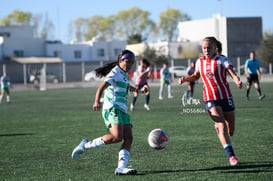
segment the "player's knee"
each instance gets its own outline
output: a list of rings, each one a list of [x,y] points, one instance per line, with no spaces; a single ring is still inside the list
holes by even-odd
[[[219,124],[215,124],[215,128],[217,128],[218,135],[219,134],[223,134],[224,132],[224,124],[218,123]]]

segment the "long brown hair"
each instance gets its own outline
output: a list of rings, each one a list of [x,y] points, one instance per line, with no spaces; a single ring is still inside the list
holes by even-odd
[[[129,50],[122,50],[120,54],[119,53],[117,61],[106,64],[103,66],[96,69],[95,68],[96,76],[102,78],[100,77],[105,77],[115,66],[119,64],[119,61],[124,59],[131,58],[135,58],[135,56],[133,52]]]

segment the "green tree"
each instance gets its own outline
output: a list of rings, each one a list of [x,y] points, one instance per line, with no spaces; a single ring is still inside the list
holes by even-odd
[[[41,35],[40,35],[43,40],[53,39],[54,35],[53,31],[54,29],[54,25],[50,19],[48,18],[47,14],[46,14],[43,25],[41,32]]]
[[[87,21],[87,32],[84,34],[85,40],[90,40],[95,37],[99,35],[100,33],[100,25],[104,19],[104,17],[102,16],[94,16],[90,18]]]
[[[100,32],[100,36],[104,36],[107,39],[112,40],[116,35],[115,31],[116,27],[115,20],[115,16],[109,16],[102,19],[102,20],[99,27]]]
[[[168,61],[168,57],[167,57],[154,49],[155,48],[152,48],[147,45],[147,46],[144,51],[142,56],[148,59],[151,64],[156,65],[163,64],[161,63],[166,62]]]
[[[54,26],[53,22],[49,19],[47,15],[46,16],[44,19],[42,14],[33,15],[29,12],[25,11],[15,10],[3,18],[1,20],[1,25],[5,26],[14,25],[24,26],[28,26],[32,25],[34,29],[34,36],[36,37],[40,37],[47,41],[48,37],[53,37],[53,32]],[[39,24],[43,21],[43,25]],[[39,29],[41,29],[40,33],[39,30]],[[41,20],[45,19],[44,20],[44,21]],[[41,28],[39,27],[42,26]]]
[[[130,36],[141,35],[142,38],[145,39],[149,36],[151,36],[156,29],[156,24],[150,19],[149,18],[150,13],[148,11],[144,11],[140,9],[137,7],[131,7],[133,8],[127,10],[119,11],[115,17],[116,19],[116,29],[119,36],[121,38],[128,40]]]
[[[76,40],[81,42],[83,35],[85,40],[90,40],[95,37],[102,37],[106,39],[113,39],[115,35],[115,21],[114,16],[102,17],[104,16],[94,16],[87,19],[81,18],[76,19],[73,23],[73,27],[75,28],[75,32]]]
[[[31,23],[34,29],[34,35],[35,37],[39,37],[39,33],[38,28],[39,30],[40,22],[42,21],[42,17],[44,17],[40,14],[36,14],[38,15],[32,15]]]
[[[168,8],[168,9],[160,13],[160,18],[159,27],[160,31],[165,38],[166,36],[167,41],[171,42],[172,41],[176,38],[177,34],[177,26],[179,22],[184,21],[190,20],[191,18],[189,15],[182,13],[177,9]]]
[[[263,62],[272,63],[273,63],[273,57],[272,59],[273,55],[273,33],[265,33],[264,35],[264,39],[261,44],[259,48],[258,49],[257,53],[259,57],[260,57]]]
[[[134,34],[132,35],[131,35],[128,37],[127,44],[135,44],[140,43],[145,40],[142,39],[142,35],[140,34]]]
[[[2,19],[1,20],[1,25],[30,25],[31,17],[32,16],[30,12],[26,12],[18,10],[15,10],[13,11],[5,17]]]
[[[86,31],[87,21],[86,19],[82,18],[77,18],[77,19],[73,21],[73,24],[75,28],[75,36],[77,42],[78,40],[78,42],[83,40],[84,32]]]

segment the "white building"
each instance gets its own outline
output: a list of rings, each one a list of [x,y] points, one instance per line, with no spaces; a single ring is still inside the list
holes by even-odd
[[[55,57],[59,57],[62,61],[67,62],[96,61],[104,61],[115,60],[120,52],[120,51],[124,49],[126,45],[126,41],[121,41],[115,40],[111,41],[107,41],[101,38],[94,38],[93,40],[86,42],[70,44],[63,44],[59,41],[46,41],[46,42],[39,38],[34,37],[33,27],[29,26],[0,26],[0,61],[6,58],[11,57],[37,57],[37,59],[40,57],[46,57],[50,58]]]
[[[46,56],[49,57],[60,57],[63,61],[68,62],[94,61],[103,61],[116,60],[119,53],[125,48],[127,42],[123,41],[114,40],[112,41],[106,41],[103,39],[99,38],[94,38],[93,40],[85,42],[69,44],[53,43],[49,43],[49,41],[46,45]]]
[[[45,53],[45,45],[43,40],[39,38],[34,38],[34,35],[33,28],[29,26],[0,26],[0,33],[4,34],[5,33],[6,35],[0,37],[1,39],[0,43],[1,49],[0,60],[2,60],[4,56],[5,57],[11,57],[15,56],[22,57],[36,56],[39,57],[44,55]]]
[[[182,41],[199,42],[201,43],[202,39],[208,36],[213,36],[222,42],[223,54],[231,57],[244,56],[248,55],[251,50],[255,50],[259,45],[262,39],[262,21],[261,17],[225,17],[219,14],[212,16],[212,18],[197,20],[186,21],[178,23],[178,29],[179,33],[177,40]]]
[[[158,54],[159,55],[165,55],[163,56],[168,57],[171,59],[181,59],[190,57],[194,58],[199,56],[200,49],[200,45],[199,42],[174,42],[160,41],[158,42],[151,43],[147,43],[131,44],[126,46],[126,49],[128,49],[132,51],[137,55],[135,56],[142,56],[144,52],[144,50],[148,47],[154,49]]]

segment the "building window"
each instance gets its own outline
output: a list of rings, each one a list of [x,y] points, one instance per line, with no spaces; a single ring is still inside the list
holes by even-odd
[[[177,51],[180,56],[183,52],[183,50],[182,46],[179,46],[177,50]]]
[[[56,57],[61,57],[61,51],[54,51],[53,55],[54,54],[53,56]]]
[[[105,52],[104,49],[98,49],[97,52],[97,56],[100,57],[104,57],[105,56]]]
[[[78,59],[82,57],[81,55],[82,55],[80,50],[76,50],[75,52],[74,50],[74,58]]]
[[[121,51],[121,49],[117,48],[115,48],[114,51],[114,55],[117,56],[118,56]]]
[[[24,57],[24,51],[22,50],[14,50],[14,56],[17,57]]]

